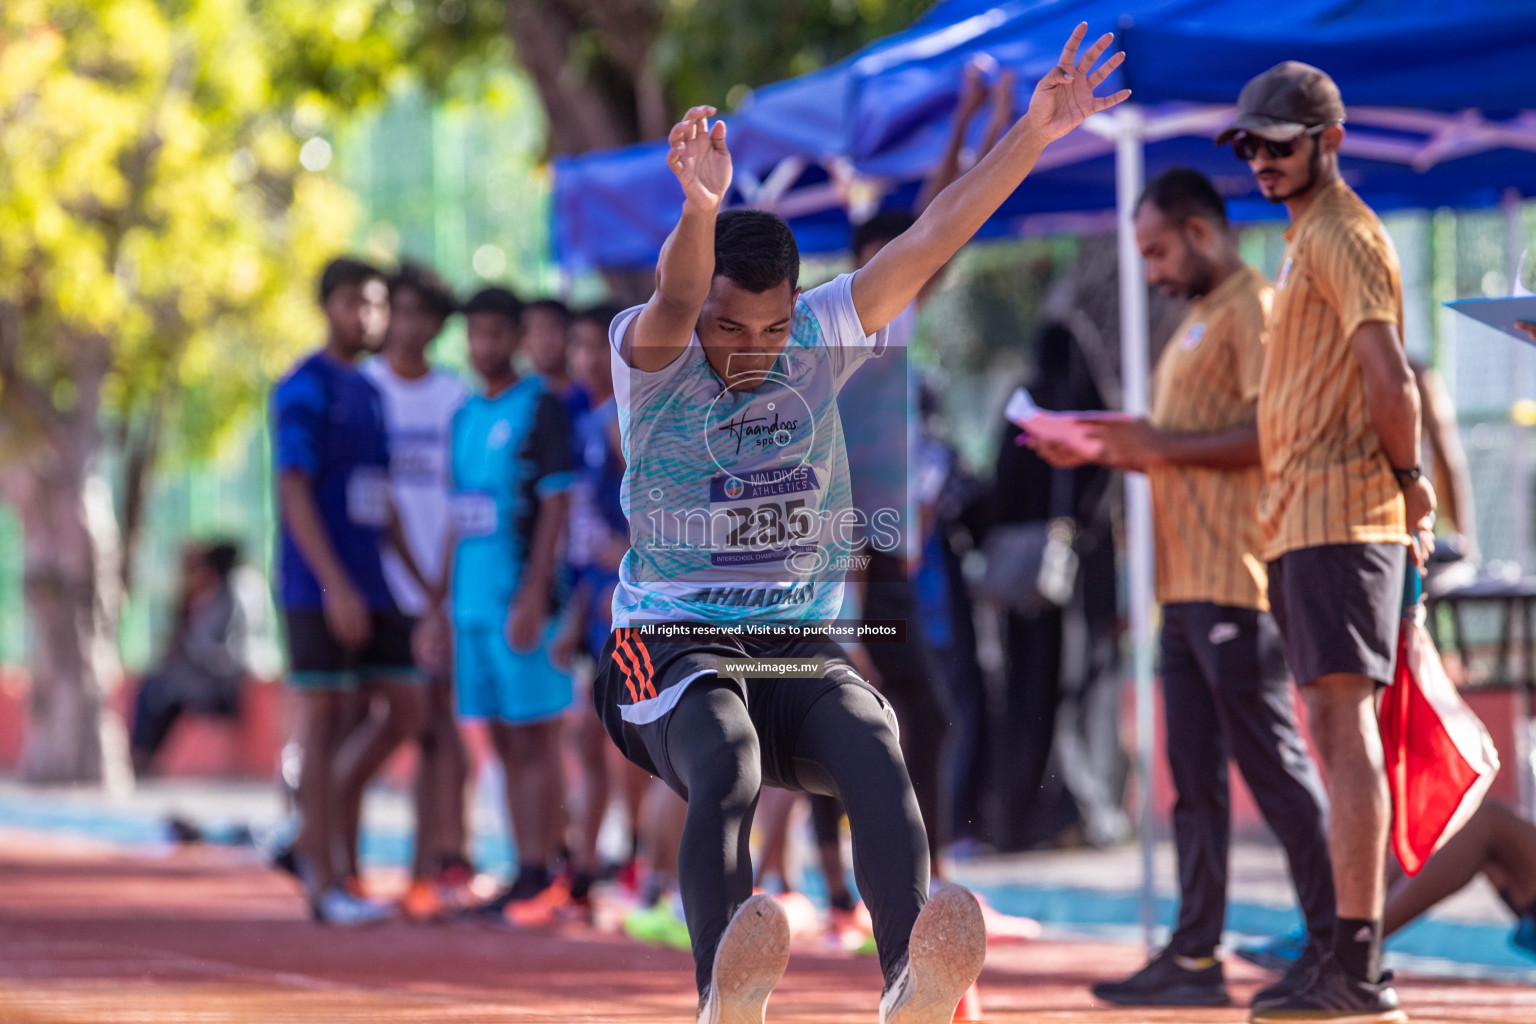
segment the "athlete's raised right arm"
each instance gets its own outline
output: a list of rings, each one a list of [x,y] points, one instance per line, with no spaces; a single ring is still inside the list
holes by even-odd
[[[668,163],[683,188],[685,200],[679,221],[662,248],[656,272],[656,292],[628,328],[619,350],[627,365],[643,371],[659,371],[674,361],[689,343],[713,280],[715,217],[729,187],[732,173],[731,158],[725,142],[726,127],[723,121],[708,123],[716,108],[705,106],[691,108],[669,135]]]

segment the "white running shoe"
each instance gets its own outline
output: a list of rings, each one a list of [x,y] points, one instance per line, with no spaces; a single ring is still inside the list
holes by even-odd
[[[879,1024],[950,1024],[958,1004],[979,976],[986,956],[986,932],[982,911],[974,895],[958,885],[947,885],[934,894],[924,907],[912,929],[907,959],[882,995],[879,1011]]]
[[[376,924],[389,920],[393,915],[391,909],[381,904],[354,896],[338,886],[333,886],[317,897],[312,904],[315,919],[325,924],[341,927],[356,927]]]
[[[784,973],[788,964],[790,933],[786,914],[776,897],[758,893],[742,904],[721,936],[714,959],[709,990],[701,1001],[697,1024],[764,1024],[767,1002],[772,990]]]

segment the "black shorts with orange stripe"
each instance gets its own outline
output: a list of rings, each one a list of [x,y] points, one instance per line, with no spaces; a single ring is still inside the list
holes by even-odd
[[[665,741],[668,716],[690,684],[702,678],[717,676],[737,690],[749,708],[776,717],[796,717],[830,687],[855,684],[877,693],[851,664],[841,646],[830,640],[761,640],[757,639],[681,640],[643,640],[634,628],[617,628],[610,635],[601,656],[592,689],[593,701],[607,733],[625,757],[682,793],[681,784],[666,762]],[[719,659],[821,659],[825,666],[821,679],[802,678],[775,680],[719,675]],[[761,688],[790,691],[793,700],[749,699],[749,693]],[[773,734],[792,735],[800,722],[759,722]],[[765,762],[776,759],[779,753],[764,747]]]

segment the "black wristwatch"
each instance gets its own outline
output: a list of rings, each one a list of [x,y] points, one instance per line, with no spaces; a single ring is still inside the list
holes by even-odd
[[[1423,477],[1421,466],[1416,466],[1404,469],[1394,467],[1392,471],[1401,489],[1405,490],[1418,482]]]

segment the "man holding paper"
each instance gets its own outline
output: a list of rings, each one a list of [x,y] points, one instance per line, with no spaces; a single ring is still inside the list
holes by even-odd
[[[1233,757],[1268,824],[1284,845],[1309,931],[1321,941],[1332,935],[1334,912],[1321,780],[1300,734],[1277,629],[1268,613],[1265,569],[1259,558],[1258,502],[1262,485],[1255,411],[1264,356],[1265,321],[1274,292],[1262,275],[1242,262],[1219,194],[1198,172],[1176,168],[1152,181],[1139,201],[1134,222],[1149,281],[1173,297],[1191,299],[1190,309],[1158,361],[1151,419],[1098,415],[1021,421],[1041,455],[1057,467],[1092,462],[1149,475],[1155,526],[1157,596],[1163,607],[1161,658],[1168,757],[1177,795],[1173,820],[1182,898],[1178,923],[1164,951],[1129,979],[1095,985],[1094,996],[1108,1002],[1131,1005],[1223,1005],[1229,1001],[1221,963],[1216,957],[1225,921],[1230,823],[1227,758]]]

